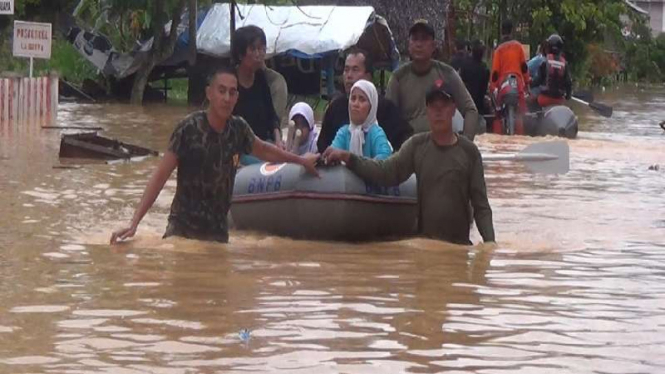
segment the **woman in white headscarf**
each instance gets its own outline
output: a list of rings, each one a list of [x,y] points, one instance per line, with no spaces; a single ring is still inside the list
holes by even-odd
[[[331,145],[333,148],[345,150],[357,155],[379,160],[388,158],[392,153],[392,147],[389,142],[383,129],[378,125],[376,116],[378,104],[378,93],[373,83],[365,80],[359,80],[353,86],[350,92],[349,101],[349,112],[350,124],[344,126],[339,129]]]
[[[296,154],[301,155],[308,153],[318,153],[317,144],[318,132],[315,127],[314,113],[312,109],[307,103],[299,102],[292,107],[289,116],[289,120],[295,123],[296,134],[294,138],[293,145],[289,151]]]

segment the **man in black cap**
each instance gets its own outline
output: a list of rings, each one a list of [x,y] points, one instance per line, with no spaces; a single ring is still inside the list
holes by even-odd
[[[447,64],[432,59],[435,49],[435,32],[431,25],[425,20],[418,20],[411,28],[409,32],[409,51],[412,61],[402,66],[393,73],[387,89],[386,97],[398,106],[416,133],[428,131],[428,126],[425,107],[425,96],[428,88],[437,80],[443,80],[449,88],[453,99],[458,109],[464,118],[464,134],[472,141],[478,125],[478,111],[468,91],[455,70]]]
[[[495,242],[492,218],[492,211],[488,201],[481,154],[473,142],[454,133],[452,129],[452,120],[455,110],[453,92],[443,80],[436,80],[427,91],[423,100],[426,106],[426,115],[430,131],[415,135],[408,140],[399,151],[386,160],[377,161],[353,155],[346,151],[328,148],[323,156],[326,163],[345,162],[347,167],[368,182],[386,186],[395,186],[405,181],[415,172],[417,179],[419,213],[418,230],[421,235],[458,244],[471,245],[469,237],[471,208],[479,231],[485,242]]]

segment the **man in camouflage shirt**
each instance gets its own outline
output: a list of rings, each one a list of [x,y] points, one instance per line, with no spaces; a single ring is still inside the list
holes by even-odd
[[[177,236],[193,239],[228,242],[227,214],[230,206],[236,171],[235,157],[240,154],[251,154],[260,159],[271,162],[288,162],[301,164],[311,173],[317,175],[315,165],[318,155],[297,156],[281,150],[275,146],[256,137],[245,120],[240,117],[232,116],[233,109],[238,99],[238,81],[234,70],[223,68],[213,74],[205,93],[210,103],[209,110],[191,114],[178,124],[171,137],[168,149],[146,187],[144,194],[129,226],[112,234],[111,244],[132,237],[142,219],[153,204],[174,169],[178,168],[177,185],[164,237]]]

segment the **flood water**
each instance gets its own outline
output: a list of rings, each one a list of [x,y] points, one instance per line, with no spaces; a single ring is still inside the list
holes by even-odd
[[[499,248],[456,246],[419,239],[388,243],[354,244],[301,241],[233,231],[229,245],[175,239],[161,240],[176,182],[173,177],[140,227],[135,240],[113,248],[106,244],[112,230],[128,223],[157,159],[128,164],[61,166],[58,157],[60,130],[1,127],[0,136],[0,373],[317,373],[636,373],[665,373],[665,134],[657,124],[665,118],[665,87],[638,89],[632,86],[595,95],[597,100],[615,106],[614,117],[606,120],[576,105],[582,128],[579,138],[571,141],[571,172],[559,176],[531,174],[512,162],[485,165]],[[174,124],[191,109],[183,107],[61,104],[59,126],[102,126],[104,135],[164,151]],[[481,135],[476,142],[483,152],[514,152],[543,139]],[[657,163],[661,170],[648,170]]]

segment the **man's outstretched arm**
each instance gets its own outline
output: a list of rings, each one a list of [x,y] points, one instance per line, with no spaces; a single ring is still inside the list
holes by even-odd
[[[111,244],[115,244],[119,240],[124,240],[134,236],[140,222],[152,206],[159,195],[165,184],[178,164],[177,156],[172,151],[167,151],[164,155],[157,168],[147,184],[140,202],[128,227],[113,232],[110,241]]]

